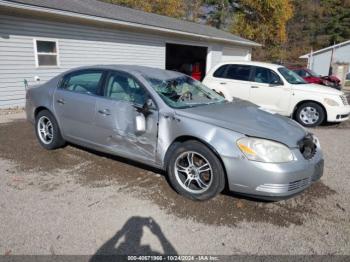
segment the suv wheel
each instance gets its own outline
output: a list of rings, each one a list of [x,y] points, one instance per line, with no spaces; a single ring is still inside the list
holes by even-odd
[[[225,181],[225,174],[221,162],[211,150],[201,143],[197,141],[187,141],[176,146],[169,160],[168,170],[168,175],[170,183],[178,193],[188,198],[195,200],[207,200],[214,197],[224,189]]]
[[[308,102],[303,104],[297,109],[296,114],[296,120],[301,124],[306,127],[314,127],[320,125],[325,119],[325,112],[323,108],[319,105],[316,103],[312,102]]]
[[[47,110],[42,110],[37,114],[35,123],[35,127],[36,135],[38,139],[40,144],[46,149],[51,150],[61,147],[65,144],[65,142],[61,135],[58,124],[54,116]]]

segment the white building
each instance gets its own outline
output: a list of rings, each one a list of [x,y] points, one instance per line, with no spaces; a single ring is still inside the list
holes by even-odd
[[[309,53],[302,56],[300,58],[308,59],[308,63],[310,68],[311,69],[318,74],[323,75],[328,75],[331,63],[335,64],[339,63],[340,64],[350,64],[350,40],[332,46]],[[332,58],[333,55],[333,60]]]
[[[25,81],[30,85],[48,80],[54,76],[71,68],[84,65],[101,64],[134,64],[175,70],[186,64],[200,64],[202,75],[222,60],[250,60],[252,47],[260,45],[253,42],[214,28],[207,26],[166,17],[92,0],[18,0],[12,1],[0,0],[0,107],[23,106],[25,101]]]

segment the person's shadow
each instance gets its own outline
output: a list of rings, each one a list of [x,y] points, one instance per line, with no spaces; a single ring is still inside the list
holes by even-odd
[[[118,232],[110,239],[99,248],[95,254],[91,257],[90,262],[103,261],[120,261],[121,258],[117,259],[116,255],[147,255],[151,256],[166,255],[177,255],[176,250],[164,235],[159,225],[150,217],[141,217],[135,216],[130,218]],[[143,227],[148,227],[151,232],[156,236],[161,243],[164,254],[158,252],[151,249],[150,245],[141,245],[141,241],[143,234]],[[118,244],[122,238],[124,238],[122,242]]]

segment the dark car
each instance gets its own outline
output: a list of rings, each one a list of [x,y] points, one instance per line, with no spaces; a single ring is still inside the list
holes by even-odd
[[[309,83],[320,84],[318,85],[323,85],[335,88],[339,90],[341,89],[340,81],[337,77],[332,75],[330,76],[322,76],[307,68],[289,68],[293,71],[303,78],[303,79]]]

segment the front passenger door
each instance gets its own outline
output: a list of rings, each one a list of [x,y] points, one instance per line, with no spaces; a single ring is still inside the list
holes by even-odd
[[[127,73],[115,71],[111,71],[106,79],[103,94],[103,98],[98,99],[96,107],[96,119],[95,124],[99,134],[98,142],[109,150],[128,157],[155,162],[155,157],[157,144],[158,122],[158,110],[153,108],[145,115],[146,121],[146,129],[143,133],[136,130],[136,116],[139,115],[138,109],[143,107],[146,102],[150,97],[148,92],[137,79]]]
[[[250,101],[258,105],[267,110],[278,113],[282,115],[288,115],[291,95],[291,88],[287,85],[285,85],[277,73],[267,68],[259,67],[254,67],[252,74],[252,79],[250,91]]]

